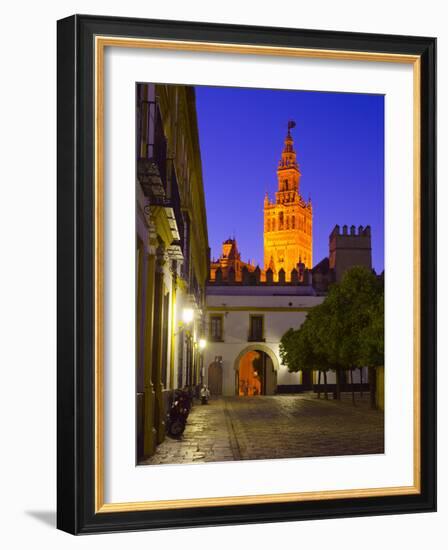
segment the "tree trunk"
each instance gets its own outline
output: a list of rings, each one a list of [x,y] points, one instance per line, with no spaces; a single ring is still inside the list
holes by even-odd
[[[320,399],[321,389],[320,391],[321,377],[321,371],[319,368],[318,373],[318,399]]]
[[[339,368],[337,368],[336,371],[336,387],[335,398],[336,400],[340,400],[341,398],[341,372]]]
[[[327,371],[324,371],[324,391],[325,399],[328,400],[328,396],[327,379]]]
[[[360,376],[360,396],[362,399],[363,395],[363,367],[359,368]]]
[[[352,403],[355,407],[356,406],[355,397],[355,390],[353,380],[353,369],[350,369],[350,378],[352,394]]]
[[[373,367],[369,367],[368,372],[369,379],[370,399],[370,407],[371,409],[375,409],[377,408],[376,403],[376,369]]]

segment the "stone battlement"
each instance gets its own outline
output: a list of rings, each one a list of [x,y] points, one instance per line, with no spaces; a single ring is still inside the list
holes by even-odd
[[[350,232],[347,225],[342,225],[342,234],[341,229],[339,225],[335,225],[335,226],[330,235],[330,242],[333,237],[342,235],[340,236],[360,237],[358,236],[371,237],[371,229],[369,225],[364,228],[361,224],[357,229],[354,225],[350,226]]]
[[[214,278],[207,283],[210,285],[267,285],[280,286],[285,285],[289,286],[300,285],[310,285],[312,281],[311,271],[305,268],[304,264],[302,263],[290,271],[290,276],[287,281],[286,273],[284,269],[280,269],[274,278],[274,271],[270,268],[264,271],[258,265],[253,271],[244,266],[241,271],[241,279],[237,280],[235,270],[231,267],[227,272],[218,267],[214,273]]]
[[[353,224],[349,229],[347,225],[342,226],[342,233],[340,226],[336,224],[329,237],[329,266],[335,273],[335,280],[340,281],[344,272],[352,266],[363,266],[369,269],[372,269],[371,250],[371,229],[369,225],[365,227],[360,225],[357,229]]]

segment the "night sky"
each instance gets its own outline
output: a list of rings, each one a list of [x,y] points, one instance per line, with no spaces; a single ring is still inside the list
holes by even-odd
[[[370,225],[372,229],[373,266],[379,274],[384,269],[384,97],[377,95],[206,87],[196,87],[197,108],[206,202],[209,238],[213,258],[219,256],[222,242],[229,237],[235,236],[244,261],[252,260],[263,268],[263,198],[267,190],[272,201],[277,187],[276,170],[286,134],[288,120],[294,120],[298,126],[292,130],[301,176],[300,193],[306,201],[310,196],[313,203],[313,266],[328,254],[328,237],[334,225]]]

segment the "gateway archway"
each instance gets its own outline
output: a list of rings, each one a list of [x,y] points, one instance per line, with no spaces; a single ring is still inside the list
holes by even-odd
[[[268,348],[264,346],[249,346],[239,354],[235,361],[235,394],[241,396],[272,395],[276,393],[277,383],[277,379],[278,361],[274,353]]]

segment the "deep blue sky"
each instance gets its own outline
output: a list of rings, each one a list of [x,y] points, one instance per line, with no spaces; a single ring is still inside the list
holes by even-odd
[[[206,201],[209,237],[213,257],[219,257],[222,241],[235,234],[243,260],[252,259],[263,268],[263,200],[266,189],[272,199],[277,188],[276,170],[287,131],[287,121],[291,119],[298,125],[292,131],[297,158],[302,174],[300,192],[306,201],[310,195],[313,203],[313,265],[328,255],[328,237],[334,225],[371,225],[372,231],[373,266],[379,274],[384,268],[384,97],[376,95],[207,87],[196,87],[197,109]]]

